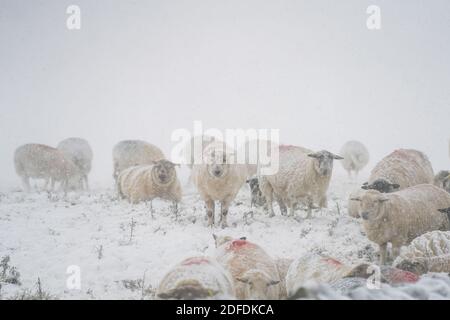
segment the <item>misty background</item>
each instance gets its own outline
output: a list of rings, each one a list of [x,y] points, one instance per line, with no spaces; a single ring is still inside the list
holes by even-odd
[[[112,0],[82,1],[44,0],[40,1],[0,0],[0,188],[21,186],[13,165],[13,151],[23,143],[40,143],[56,146],[61,139],[74,136],[86,138],[94,150],[93,168],[90,178],[93,184],[112,185],[112,146],[121,139],[143,139],[159,146],[169,156],[173,144],[170,140],[172,131],[179,128],[193,129],[193,120],[202,120],[204,128],[280,128],[281,142],[338,152],[343,143],[351,139],[361,140],[371,152],[370,168],[385,155],[400,147],[420,149],[429,156],[435,170],[450,169],[449,151],[450,125],[450,0],[397,0],[393,1],[335,0],[306,1],[296,0],[196,0],[150,1]],[[81,30],[66,29],[67,7],[74,4],[81,8]],[[382,30],[367,30],[368,5],[378,5],[381,9]]]

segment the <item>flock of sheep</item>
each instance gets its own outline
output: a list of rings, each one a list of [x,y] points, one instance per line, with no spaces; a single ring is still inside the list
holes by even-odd
[[[435,175],[430,162],[425,154],[417,150],[399,149],[384,157],[372,170],[368,181],[350,195],[348,202],[348,214],[356,219],[361,218],[367,238],[379,246],[382,281],[392,283],[417,281],[420,275],[429,272],[450,272],[450,171],[442,171]],[[190,161],[191,180],[205,204],[208,226],[215,226],[215,202],[220,203],[220,226],[226,229],[229,207],[246,181],[250,187],[251,206],[263,206],[270,216],[275,216],[273,201],[277,202],[281,215],[294,216],[297,209],[305,209],[310,219],[313,209],[327,208],[327,193],[335,160],[339,160],[348,173],[357,175],[369,162],[369,154],[364,145],[356,141],[349,141],[343,146],[339,155],[324,150],[316,152],[299,146],[279,145],[279,170],[273,175],[259,175],[258,165],[253,163],[235,163],[233,150],[221,141],[204,136],[191,139],[189,157],[197,156],[192,148],[195,139],[201,139],[201,162]],[[216,257],[192,257],[183,261],[168,272],[159,285],[157,297],[163,299],[225,298],[254,299],[277,299],[301,297],[305,285],[312,282],[327,283],[339,288],[348,278],[361,285],[371,274],[375,264],[346,265],[334,258],[311,253],[294,260],[285,259],[274,260],[259,246],[244,238],[216,237]],[[175,168],[179,165],[169,161],[157,146],[138,140],[125,140],[115,145],[112,154],[117,195],[133,203],[144,202],[159,198],[171,201],[175,215],[182,197],[182,188]],[[90,171],[93,153],[87,141],[79,138],[70,138],[63,141],[55,148],[38,144],[26,144],[16,150],[14,158],[16,172],[21,178],[26,190],[30,189],[29,178],[45,179],[52,189],[57,182],[65,193],[70,189],[88,189],[88,175]],[[388,253],[388,243],[392,245],[391,258]]]

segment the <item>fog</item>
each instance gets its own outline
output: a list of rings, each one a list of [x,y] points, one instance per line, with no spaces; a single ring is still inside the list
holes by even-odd
[[[15,187],[21,185],[13,167],[13,152],[19,145],[32,142],[56,146],[60,140],[73,136],[87,138],[95,152],[91,182],[105,185],[112,184],[111,148],[121,139],[144,139],[159,146],[169,155],[172,147],[171,134],[178,127],[192,130],[195,119],[202,121],[204,128],[267,128],[280,129],[281,142],[337,152],[346,140],[355,139],[365,143],[371,154],[371,167],[383,156],[398,147],[415,148],[427,153],[436,171],[450,166],[448,141],[450,137],[450,2],[446,0],[420,1],[416,0],[376,1],[226,0],[152,1],[110,0],[33,1],[1,0],[0,5],[0,187]],[[367,6],[375,4],[381,7],[381,31],[366,28]],[[81,30],[68,30],[66,8],[74,3],[81,8]]]

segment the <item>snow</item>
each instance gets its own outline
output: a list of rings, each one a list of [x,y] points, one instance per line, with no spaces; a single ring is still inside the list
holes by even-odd
[[[347,216],[347,195],[360,183],[348,182],[345,176],[334,176],[329,191],[329,208],[320,212],[313,212],[313,219],[305,219],[306,213],[299,210],[297,219],[281,216],[276,207],[276,217],[270,218],[261,210],[251,210],[250,205],[250,189],[245,185],[231,207],[228,220],[230,227],[226,229],[207,227],[204,206],[192,186],[185,186],[178,219],[173,215],[169,202],[154,200],[151,208],[146,204],[132,205],[122,200],[117,200],[113,189],[97,186],[89,192],[63,194],[42,192],[25,193],[17,189],[6,190],[0,194],[0,257],[11,256],[10,265],[16,267],[20,274],[21,285],[2,284],[0,297],[9,299],[25,289],[34,290],[39,277],[43,289],[58,299],[152,299],[159,282],[170,269],[186,258],[196,256],[213,256],[215,248],[212,233],[242,237],[260,245],[274,258],[296,258],[307,252],[317,252],[332,256],[345,263],[368,262],[377,261],[376,246],[367,239],[358,220]],[[380,290],[360,288],[351,291],[351,297],[333,289],[325,290],[321,297],[366,299],[381,298],[450,298],[450,281],[447,275],[435,276],[427,275],[417,283],[394,288],[384,284]],[[81,267],[81,289],[66,286],[70,275],[66,270],[73,265]]]

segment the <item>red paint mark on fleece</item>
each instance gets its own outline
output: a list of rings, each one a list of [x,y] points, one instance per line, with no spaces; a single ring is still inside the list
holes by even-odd
[[[341,262],[335,259],[331,258],[325,258],[324,261],[330,264],[336,265],[337,266],[341,266],[342,264]]]
[[[233,251],[238,250],[244,247],[248,247],[251,246],[251,247],[255,246],[254,244],[246,240],[242,240],[240,239],[238,240],[234,240],[227,246],[226,250],[231,250]]]
[[[394,268],[393,268],[389,270],[387,275],[386,276],[387,280],[392,284],[401,283],[414,283],[418,281],[420,277],[417,275],[411,272],[406,271]]]
[[[182,264],[183,265],[193,265],[208,264],[210,263],[209,259],[202,257],[192,257],[194,258],[189,258],[183,261]]]

